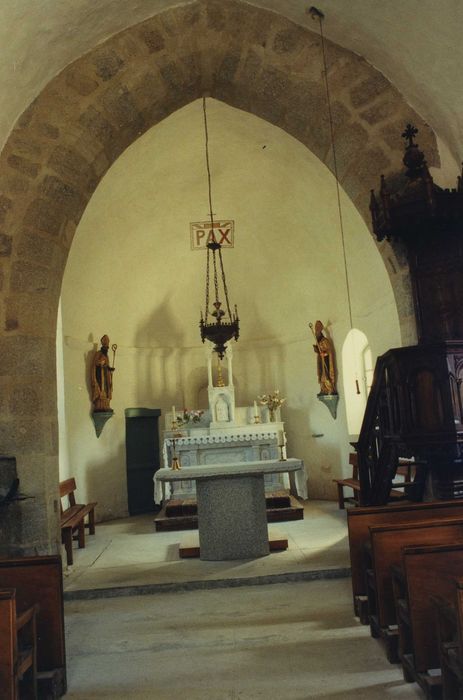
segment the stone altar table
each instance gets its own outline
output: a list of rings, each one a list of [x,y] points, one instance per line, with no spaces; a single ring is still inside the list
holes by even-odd
[[[296,472],[303,469],[303,462],[297,458],[284,461],[271,460],[229,464],[216,464],[189,466],[188,477],[196,482],[198,509],[198,522],[201,559],[213,561],[259,558],[269,554],[268,533],[265,500],[264,475],[285,472]],[[155,480],[160,483],[181,481],[184,477],[181,471],[174,471],[168,468],[162,468],[156,472]]]

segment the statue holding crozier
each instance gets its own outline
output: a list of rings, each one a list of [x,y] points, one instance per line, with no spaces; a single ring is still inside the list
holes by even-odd
[[[110,342],[108,336],[104,335],[101,339],[101,349],[95,353],[92,364],[91,375],[92,400],[94,407],[94,412],[98,412],[111,411],[110,402],[112,397],[113,385],[113,375],[117,345],[113,344],[111,348],[113,352],[113,362],[111,367],[108,355]]]
[[[324,327],[321,321],[317,320],[314,327],[312,323],[308,323],[315,340],[315,344],[313,345],[314,351],[317,355],[317,369],[318,381],[320,385],[320,390],[319,395],[337,395],[336,384],[336,375],[334,359],[334,352],[331,339],[324,334]]]

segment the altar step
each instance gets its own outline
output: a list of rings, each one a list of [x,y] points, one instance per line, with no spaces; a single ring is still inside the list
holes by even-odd
[[[195,533],[184,537],[184,538],[179,544],[179,558],[199,558],[200,554],[199,533]],[[269,533],[269,552],[284,551],[288,549],[288,540],[286,536],[277,530],[271,530]]]
[[[154,520],[156,531],[194,529],[198,527],[197,506],[196,499],[172,499],[166,503]],[[277,522],[303,519],[304,515],[304,509],[295,498],[286,491],[266,493],[267,522]]]

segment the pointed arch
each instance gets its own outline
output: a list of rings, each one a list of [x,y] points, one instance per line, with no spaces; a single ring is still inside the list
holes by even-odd
[[[28,548],[48,552],[59,547],[57,508],[58,456],[55,350],[56,319],[62,277],[75,229],[95,188],[120,153],[141,134],[175,110],[206,92],[218,99],[268,120],[298,139],[330,167],[331,161],[321,69],[319,39],[315,34],[271,12],[240,2],[203,1],[172,8],[117,34],[64,69],[38,96],[17,122],[0,156],[0,290],[2,306],[0,337],[2,396],[0,427],[4,452],[17,456],[19,477],[35,496],[34,521],[26,536]],[[420,129],[420,144],[426,151],[429,165],[437,164],[435,136],[388,81],[361,58],[330,43],[330,74],[341,185],[368,222],[369,189],[376,185],[379,174],[400,168],[401,151],[398,135],[405,121],[413,121]],[[406,263],[385,243],[380,246],[400,308],[404,341],[413,337],[412,304]]]

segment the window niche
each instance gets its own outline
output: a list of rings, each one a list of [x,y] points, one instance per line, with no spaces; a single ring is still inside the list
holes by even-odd
[[[349,331],[344,342],[342,350],[342,360],[343,382],[347,421],[349,435],[354,436],[359,435],[367,400],[373,378],[373,363],[371,349],[367,336],[361,331],[354,328]]]

